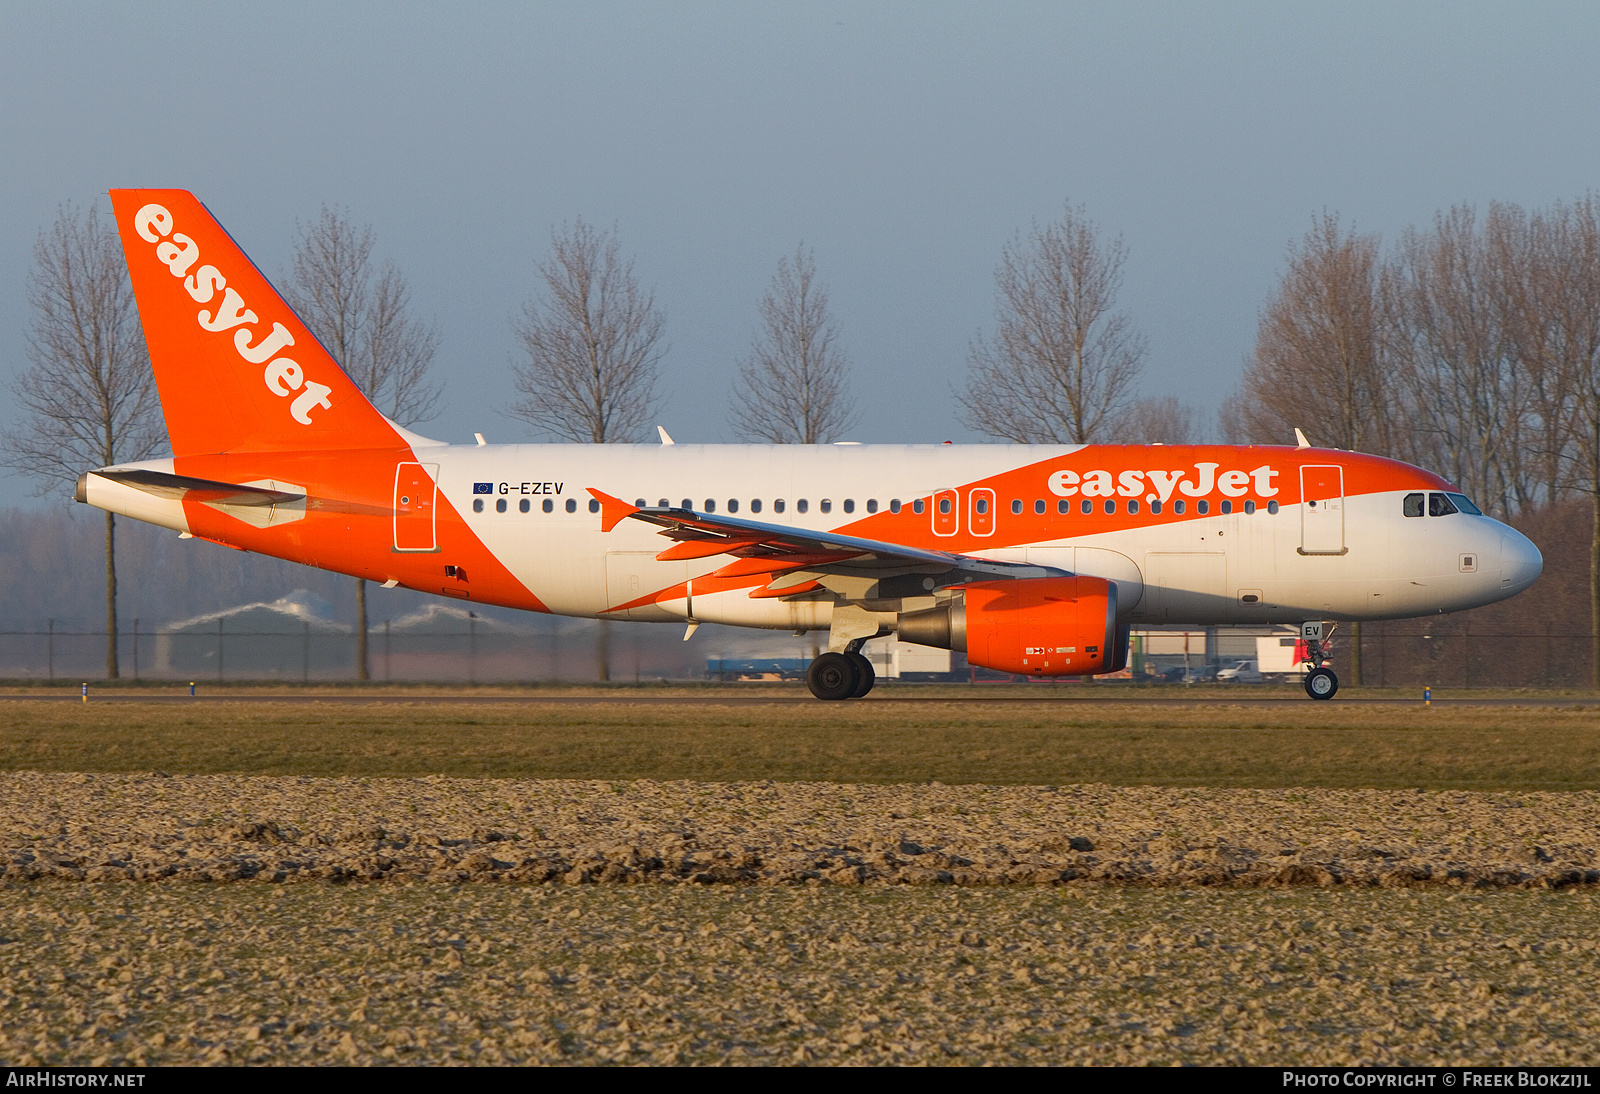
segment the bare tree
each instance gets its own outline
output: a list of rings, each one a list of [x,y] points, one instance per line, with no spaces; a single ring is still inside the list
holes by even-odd
[[[371,226],[354,227],[347,212],[324,207],[315,223],[298,225],[292,273],[284,292],[284,298],[361,390],[388,418],[404,426],[415,426],[436,416],[441,389],[428,375],[438,345],[436,332],[410,315],[410,290],[404,277],[391,261],[375,266],[372,256],[376,236]]]
[[[854,415],[847,387],[849,361],[838,346],[838,330],[830,313],[827,290],[816,278],[813,254],[800,244],[791,260],[783,257],[759,308],[763,325],[742,365],[734,390],[733,418],[737,429],[748,439],[780,444],[824,444],[833,441],[852,424]]]
[[[1540,417],[1555,420],[1560,438],[1552,442],[1569,468],[1561,484],[1587,496],[1591,510],[1589,557],[1590,686],[1600,688],[1600,203],[1592,194],[1570,206],[1559,204],[1532,217],[1528,286],[1517,323],[1519,355],[1532,375]],[[1553,484],[1547,491],[1553,497],[1557,491]]]
[[[544,292],[524,306],[523,318],[513,329],[527,357],[515,367],[516,389],[525,397],[512,407],[512,413],[558,438],[579,443],[631,442],[639,439],[657,406],[656,367],[665,350],[662,340],[664,319],[654,304],[653,295],[639,287],[631,261],[623,261],[615,232],[599,233],[580,219],[552,233],[550,258],[538,266]]]
[[[1006,247],[996,274],[996,328],[993,339],[976,338],[969,351],[970,376],[966,392],[958,396],[965,407],[964,420],[977,431],[1018,443],[1090,442],[1100,440],[1125,407],[1142,365],[1146,344],[1126,316],[1113,311],[1127,250],[1120,237],[1105,245],[1082,208],[1068,205],[1060,221],[1041,227],[1036,224],[1025,242],[1019,237]]]
[[[1286,441],[1301,426],[1321,445],[1393,456],[1400,390],[1394,379],[1378,239],[1344,230],[1336,214],[1322,214],[1299,244],[1291,245],[1283,281],[1259,320],[1257,341],[1237,396],[1222,408],[1223,429],[1236,442]],[[1362,683],[1361,626],[1350,625],[1351,683]]]
[[[324,206],[316,222],[298,226],[291,277],[285,282],[285,300],[374,405],[396,423],[412,427],[436,414],[440,390],[427,376],[438,344],[435,330],[410,316],[408,285],[396,267],[387,261],[375,269],[372,256],[376,236],[370,226],[355,228],[346,212]],[[366,581],[357,579],[357,676],[362,681],[370,678]]]
[[[636,442],[647,426],[657,404],[656,367],[666,348],[662,342],[664,318],[654,305],[653,295],[639,287],[631,261],[623,261],[615,232],[599,233],[580,219],[571,226],[552,231],[550,257],[537,267],[545,290],[525,305],[523,319],[513,328],[528,358],[515,367],[516,389],[525,397],[511,408],[513,414],[560,438],[577,443]],[[609,680],[609,622],[603,619],[598,623],[596,652],[598,680]]]
[[[1378,239],[1344,231],[1335,214],[1323,214],[1299,243],[1290,247],[1284,279],[1259,319],[1257,340],[1236,400],[1223,409],[1225,420],[1231,415],[1233,440],[1247,443],[1286,442],[1300,426],[1320,444],[1356,451],[1392,455],[1391,430],[1397,398],[1387,346]]]
[[[1527,375],[1517,362],[1509,319],[1506,261],[1515,262],[1519,248],[1507,238],[1521,231],[1522,213],[1513,207],[1495,204],[1481,223],[1475,209],[1463,205],[1437,217],[1432,232],[1403,234],[1387,287],[1398,332],[1395,342],[1400,374],[1408,389],[1405,403],[1407,435],[1414,443],[1411,458],[1439,470],[1473,495],[1485,509],[1503,517],[1527,498],[1521,465],[1531,393]]]
[[[1133,444],[1195,444],[1197,431],[1193,409],[1174,396],[1148,397],[1137,400],[1119,420],[1113,431],[1116,443]]]
[[[95,206],[85,214],[63,207],[51,229],[37,238],[28,295],[33,317],[28,339],[29,368],[14,383],[15,398],[25,414],[18,431],[6,433],[7,464],[40,480],[40,493],[73,483],[80,471],[148,458],[164,447],[166,438],[152,372],[120,241],[112,224],[102,224]],[[105,512],[106,676],[119,677],[115,521],[113,513]]]

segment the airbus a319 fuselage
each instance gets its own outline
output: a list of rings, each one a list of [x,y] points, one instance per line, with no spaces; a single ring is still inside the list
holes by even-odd
[[[1395,461],[1343,451],[1278,446],[449,445],[410,434],[377,413],[199,203],[184,191],[112,191],[175,456],[85,473],[79,500],[205,539],[441,596],[576,616],[828,631],[830,649],[811,666],[811,689],[823,699],[865,694],[872,677],[859,645],[883,634],[964,651],[974,663],[1034,676],[1091,674],[1121,668],[1129,626],[1385,619],[1463,610],[1510,597],[1533,583],[1543,563],[1527,538],[1485,515],[1439,476]],[[1330,671],[1314,664],[1307,691],[1325,698],[1338,686]]]

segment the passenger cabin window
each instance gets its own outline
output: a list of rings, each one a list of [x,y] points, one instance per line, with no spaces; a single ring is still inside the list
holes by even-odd
[[[873,514],[878,511],[878,503],[876,499],[868,499],[866,503],[866,513]]]
[[[1108,500],[1104,502],[1104,512],[1108,515],[1114,515],[1116,511],[1116,502],[1113,500]]]
[[[1013,514],[1021,514],[1023,510],[1023,502],[1019,499],[1014,499],[1011,504],[1011,510]]]
[[[845,499],[843,503],[843,511],[848,514],[854,512],[855,504],[853,499]]]
[[[900,499],[896,498],[890,500],[889,507],[889,511],[893,514],[898,515],[900,512],[902,507],[902,503]]]
[[[807,513],[808,509],[808,500],[803,498],[797,501],[797,512],[801,514]]]
[[[827,498],[819,500],[819,511],[825,514],[830,513],[832,505],[831,499],[825,499]]]
[[[496,500],[496,513],[503,513],[507,511],[507,502],[505,498],[501,498]]]
[[[1127,504],[1127,510],[1129,514],[1136,514],[1139,512],[1140,504],[1137,500],[1129,500]]]
[[[1220,504],[1220,513],[1224,515],[1232,514],[1232,502],[1229,500],[1223,500]]]
[[[692,499],[686,498],[682,499],[681,508],[685,510],[692,510],[693,506]]]
[[[1440,493],[1429,493],[1429,517],[1436,517],[1455,514],[1459,511],[1447,495]]]
[[[785,500],[780,498],[774,500],[774,511],[781,514],[785,512],[786,504]]]
[[[707,513],[716,513],[716,500],[709,498],[705,500],[704,510],[703,511]]]
[[[988,511],[988,499],[981,496],[975,499],[975,511],[979,514],[986,514]],[[946,502],[941,502],[941,512],[946,512],[948,503]]]
[[[752,499],[751,503],[751,512],[755,514],[761,513],[762,509],[762,501],[759,499]]]
[[[669,499],[665,498],[660,498],[657,505],[661,508],[669,508]]]
[[[484,507],[482,498],[475,498],[473,501],[473,511],[476,513],[481,513]]]
[[[1244,502],[1244,512],[1247,514],[1254,514],[1257,508],[1255,500],[1248,500]]]
[[[553,499],[545,498],[542,503],[542,511],[545,513],[550,513],[554,511],[554,504]]]
[[[925,513],[926,503],[925,499],[918,498],[912,502],[913,513],[919,515]]]
[[[1150,502],[1150,512],[1154,515],[1159,515],[1162,511],[1162,502],[1158,500]]]
[[[1276,514],[1279,510],[1279,503],[1275,500],[1273,500],[1268,502],[1268,514]]]
[[[1071,507],[1071,503],[1064,499],[1057,502],[1057,510],[1059,514],[1064,515],[1069,514]]]
[[[525,498],[520,500],[519,505],[519,511],[524,514],[530,512],[531,508],[531,501]]]
[[[1186,512],[1186,503],[1184,500],[1180,499],[1173,502],[1173,513],[1180,516]]]
[[[727,510],[730,514],[737,513],[739,509],[739,503],[737,499],[730,499],[727,504]]]
[[[1044,500],[1039,499],[1034,502],[1034,513],[1037,515],[1043,515],[1046,511],[1046,504]]]
[[[1403,500],[1403,516],[1410,518],[1414,517],[1419,518],[1424,515],[1424,503],[1425,495],[1419,492],[1407,494]]]
[[[591,498],[588,504],[588,509],[590,513],[596,513],[600,512],[601,506],[599,500]]]
[[[568,498],[565,505],[566,512],[571,513],[575,513],[577,510],[577,503],[575,499]]]
[[[943,515],[948,515],[951,511],[951,502],[949,498],[941,498],[939,502],[939,512]]]
[[[1086,515],[1093,513],[1093,503],[1087,499],[1081,501],[1081,512]]]

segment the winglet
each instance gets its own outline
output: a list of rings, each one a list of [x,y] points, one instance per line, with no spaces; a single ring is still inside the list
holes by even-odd
[[[668,446],[676,444],[664,427],[658,425],[657,429],[660,437],[660,441],[663,446]]]
[[[1299,427],[1295,427],[1294,431],[1298,448],[1308,448],[1312,446]]]
[[[606,494],[593,488],[586,489],[601,505],[601,528],[603,532],[609,532],[620,522],[638,511],[638,507]]]

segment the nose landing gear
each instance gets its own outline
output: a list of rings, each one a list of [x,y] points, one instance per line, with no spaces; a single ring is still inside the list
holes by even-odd
[[[1329,700],[1336,694],[1339,686],[1337,676],[1331,669],[1324,667],[1318,667],[1307,674],[1305,681],[1305,689],[1309,697],[1315,700]]]
[[[1324,644],[1331,635],[1331,626],[1324,634],[1324,624],[1316,622],[1302,624],[1302,641],[1304,648],[1304,662],[1309,670],[1305,678],[1304,686],[1309,697],[1314,700],[1327,700],[1333,698],[1339,687],[1338,678],[1331,668],[1322,665],[1326,655]]]

